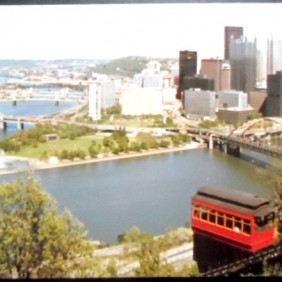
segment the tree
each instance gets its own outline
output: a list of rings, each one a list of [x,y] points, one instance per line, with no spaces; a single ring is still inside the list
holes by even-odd
[[[277,238],[281,243],[282,233],[282,178],[278,176],[276,179],[275,192],[276,192],[275,199],[274,199],[277,209],[278,214],[277,215],[277,224],[278,238]],[[268,263],[264,262],[263,267],[263,276],[281,276],[282,274],[282,267],[281,263]]]
[[[164,139],[160,141],[159,145],[160,147],[165,148],[169,147],[170,143],[168,140],[164,140]]]
[[[150,148],[155,148],[157,147],[157,143],[156,138],[149,133],[143,132],[139,132],[136,137],[136,140],[142,144],[142,143],[146,144],[147,149]]]
[[[278,239],[281,240],[282,236],[282,179],[281,177],[277,177],[276,182],[275,191],[276,189],[276,195],[275,200],[277,208],[278,214],[277,213],[278,229]]]
[[[160,249],[157,242],[155,242],[153,238],[148,238],[147,240],[143,240],[141,243],[139,254],[137,255],[139,262],[140,266],[135,272],[137,277],[170,277],[175,276],[175,272],[172,266],[167,264],[163,264],[161,259],[160,256]]]
[[[87,269],[84,264],[90,262],[84,258],[90,256],[93,251],[92,243],[87,239],[87,233],[81,223],[75,219],[69,211],[59,214],[55,203],[41,188],[39,184],[30,174],[23,178],[18,178],[12,183],[4,183],[0,187],[0,278],[45,278],[68,277],[77,273],[84,276],[82,269]]]
[[[59,159],[64,160],[64,159],[68,159],[69,155],[69,154],[68,150],[64,149],[59,153]]]
[[[119,129],[114,131],[111,136],[114,141],[118,144],[118,151],[121,152],[127,152],[128,150],[128,144],[129,140],[127,136],[126,135],[126,129],[124,128],[119,128]],[[116,148],[115,151],[117,150]],[[113,153],[115,153],[114,151]]]
[[[95,158],[94,157],[96,158],[99,153],[100,150],[96,146],[93,142],[88,148],[88,152],[91,158]]]
[[[138,227],[134,226],[125,233],[119,235],[118,238],[118,242],[121,243],[131,243],[136,242],[149,241],[153,239],[153,237],[150,233],[146,233],[142,232],[141,231]]]
[[[174,125],[173,119],[169,117],[166,119],[166,124],[165,125],[169,127],[173,127]]]

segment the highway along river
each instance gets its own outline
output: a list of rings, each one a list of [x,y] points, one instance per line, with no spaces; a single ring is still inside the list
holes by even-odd
[[[136,158],[102,162],[92,164],[39,171],[34,173],[35,177],[41,182],[44,189],[56,199],[60,209],[68,208],[81,221],[85,224],[91,239],[103,241],[107,243],[116,243],[118,235],[128,230],[133,226],[137,226],[142,230],[156,235],[165,233],[169,228],[175,228],[190,225],[190,199],[198,187],[207,185],[229,190],[235,189],[252,193],[269,198],[274,196],[274,183],[272,171],[267,169],[263,162],[256,163],[256,158],[244,160],[225,154],[217,150],[201,149],[193,149],[184,151]],[[0,177],[0,182],[15,179],[16,175],[4,175]]]

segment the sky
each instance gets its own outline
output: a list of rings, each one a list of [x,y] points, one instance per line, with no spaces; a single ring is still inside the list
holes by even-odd
[[[171,3],[169,4],[114,4],[104,5],[100,4],[84,5],[30,5],[0,6],[0,59],[64,59],[69,58],[92,59],[111,59],[129,56],[168,57],[178,58],[180,50],[186,50],[197,51],[200,58],[224,58],[224,26],[243,26],[244,34],[250,39],[257,38],[259,49],[266,49],[266,39],[271,36],[275,39],[282,39],[282,3],[261,3],[247,4],[243,3],[221,4],[217,3],[205,4],[183,4]]]

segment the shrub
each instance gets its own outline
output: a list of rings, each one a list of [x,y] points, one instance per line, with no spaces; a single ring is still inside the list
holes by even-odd
[[[70,158],[69,157],[69,152],[65,149],[63,149],[59,154],[58,158],[61,160],[66,159]]]
[[[129,148],[130,151],[135,151],[139,152],[140,151],[140,147],[142,147],[136,142],[131,142]]]
[[[143,144],[146,144],[147,148],[145,149],[151,148],[155,148],[157,147],[157,143],[156,138],[149,133],[141,132],[139,132],[136,137],[136,140],[142,144],[141,145],[143,146],[145,145],[142,145]]]
[[[88,154],[89,152],[90,157],[94,158],[97,157],[98,153],[99,155],[99,149],[93,145],[90,145],[88,149]]]
[[[169,147],[170,143],[170,142],[166,140],[162,140],[159,142],[159,146],[163,148],[165,148]]]

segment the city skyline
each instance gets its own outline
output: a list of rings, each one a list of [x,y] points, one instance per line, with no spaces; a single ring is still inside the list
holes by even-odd
[[[128,56],[138,56],[178,58],[180,50],[198,51],[198,61],[204,58],[224,58],[224,26],[242,26],[244,30],[244,35],[251,39],[257,38],[259,49],[266,50],[267,38],[272,37],[277,40],[282,39],[279,37],[280,17],[282,10],[282,3],[242,3],[222,4],[218,3],[202,4],[119,4],[101,5],[97,4],[87,5],[48,5],[0,6],[0,23],[2,28],[1,35],[0,59],[65,59],[69,58],[86,59],[113,59]]]

